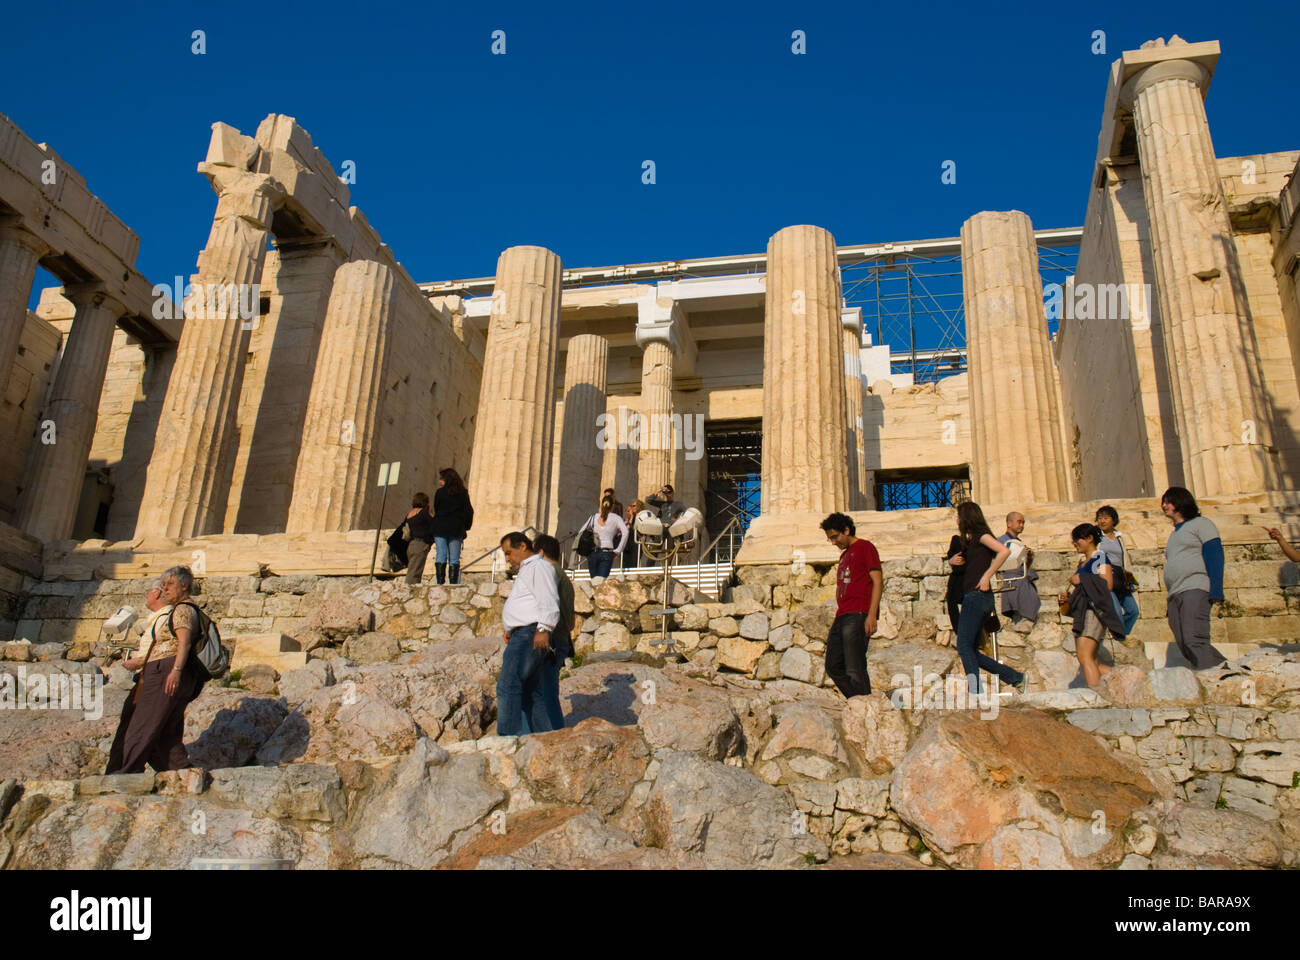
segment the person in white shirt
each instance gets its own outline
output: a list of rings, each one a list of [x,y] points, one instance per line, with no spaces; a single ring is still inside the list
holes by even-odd
[[[550,635],[560,619],[559,594],[554,570],[542,556],[534,552],[532,543],[524,533],[512,532],[502,538],[500,545],[510,565],[517,573],[502,613],[504,639],[506,646],[497,685],[497,735],[517,736],[532,732],[547,732],[530,728],[529,718],[545,716],[545,711],[534,710],[535,700],[540,696],[539,669],[550,649]]]
[[[596,541],[596,548],[587,558],[589,574],[592,580],[609,577],[615,556],[622,553],[628,541],[629,533],[627,525],[614,509],[614,503],[610,498],[602,500],[599,514],[593,514],[579,531],[579,536],[590,527]]]

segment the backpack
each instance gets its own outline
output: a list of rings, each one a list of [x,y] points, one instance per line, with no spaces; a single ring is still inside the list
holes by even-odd
[[[202,636],[194,639],[190,659],[205,671],[210,679],[224,675],[229,668],[229,655],[222,643],[219,631],[214,621],[210,618],[193,602],[184,602],[195,610],[201,625],[206,622],[206,630],[202,630]],[[172,624],[175,608],[168,615],[168,626],[175,637],[175,631]]]

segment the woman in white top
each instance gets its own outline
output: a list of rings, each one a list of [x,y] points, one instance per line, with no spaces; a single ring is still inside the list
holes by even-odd
[[[597,548],[587,558],[588,570],[592,580],[608,577],[616,554],[621,554],[629,537],[627,526],[619,515],[613,511],[613,501],[608,498],[601,500],[600,512],[592,516],[578,533],[580,538],[582,532],[590,528],[594,534]]]

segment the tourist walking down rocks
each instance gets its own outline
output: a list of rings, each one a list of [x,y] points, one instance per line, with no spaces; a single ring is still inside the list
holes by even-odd
[[[1119,517],[1114,507],[1105,505],[1097,509],[1094,521],[1102,532],[1100,546],[1113,570],[1113,591],[1119,602],[1126,635],[1131,634],[1134,626],[1139,618],[1140,612],[1134,591],[1136,581],[1128,566],[1126,550],[1121,533],[1118,529]]]
[[[593,514],[579,531],[579,538],[588,528],[592,531],[595,542],[595,548],[587,557],[588,570],[592,580],[608,577],[616,555],[621,554],[629,538],[629,529],[614,508],[614,502],[608,498],[601,501],[599,513]]]
[[[1009,549],[994,537],[984,518],[981,508],[971,500],[957,506],[958,533],[963,549],[963,593],[957,633],[957,648],[971,693],[978,694],[981,690],[979,673],[981,669],[995,674],[1002,680],[1024,691],[1025,675],[979,652],[978,647],[980,635],[995,606],[991,578],[1010,554]]]
[[[1071,533],[1071,545],[1084,558],[1070,579],[1071,590],[1060,594],[1059,601],[1067,605],[1074,622],[1073,633],[1076,639],[1076,655],[1088,686],[1096,686],[1102,675],[1110,672],[1110,667],[1099,662],[1098,651],[1107,631],[1122,638],[1125,634],[1119,601],[1113,592],[1114,570],[1100,546],[1102,531],[1098,525],[1086,523],[1076,526]]]
[[[126,670],[135,671],[144,666],[147,649],[154,640],[153,628],[159,618],[170,612],[172,608],[163,598],[164,587],[162,578],[155,578],[146,589],[146,607],[150,612],[147,618],[138,622],[133,629],[138,631],[137,655],[124,660],[122,665]],[[118,770],[122,767],[122,755],[125,738],[135,706],[133,688],[132,695],[126,699],[110,750],[107,772]]]
[[[1223,580],[1225,559],[1221,538],[1214,523],[1202,515],[1191,492],[1181,487],[1170,487],[1161,497],[1161,509],[1175,526],[1167,542],[1164,575],[1167,592],[1167,617],[1180,653],[1198,671],[1222,664],[1227,659],[1210,643],[1210,609],[1212,603],[1222,602],[1224,598]]]
[[[432,515],[429,510],[430,504],[429,496],[422,492],[417,492],[412,499],[412,507],[403,522],[408,535],[407,552],[408,563],[405,581],[408,584],[417,584],[421,582],[427,559],[427,554],[434,539]]]
[[[828,540],[841,551],[837,572],[837,611],[826,641],[825,670],[846,698],[869,694],[871,689],[867,663],[867,649],[870,637],[876,631],[883,584],[883,574],[878,551],[868,539],[856,537],[856,525],[848,515],[836,512],[825,518],[820,525]]]
[[[450,584],[460,584],[460,570],[461,548],[473,521],[473,508],[463,480],[454,468],[446,468],[440,471],[439,488],[434,495],[432,534],[435,547],[435,569],[437,584],[444,584],[450,563]]]
[[[555,537],[543,534],[536,538],[535,545],[538,551],[554,569],[559,599],[560,616],[551,638],[551,649],[539,668],[539,695],[534,702],[534,715],[540,710],[543,715],[529,717],[529,728],[534,731],[541,729],[563,729],[565,725],[559,690],[559,674],[564,661],[573,656],[572,633],[575,620],[575,601],[574,588],[562,566],[560,544]]]
[[[1037,572],[1032,569],[1033,551],[1026,548],[1024,563],[1002,571],[1004,579],[1015,581],[1012,588],[1002,593],[1002,614],[1012,617],[1013,628],[1026,633],[1036,620],[1041,607],[1041,599],[1036,584],[1039,578]],[[1013,540],[1019,540],[1025,526],[1025,518],[1022,513],[1012,512],[1006,516],[1006,532],[996,539],[1009,547]],[[1026,624],[1021,628],[1022,621]]]
[[[962,588],[964,577],[962,543],[959,536],[953,534],[946,555],[946,560],[951,568],[945,593],[945,601],[951,630],[955,632],[959,623],[960,601],[963,593]]]
[[[1286,558],[1290,561],[1296,563],[1300,563],[1300,550],[1298,550],[1289,542],[1278,528],[1269,528],[1265,527],[1266,532],[1278,544]]]
[[[544,707],[538,711],[536,702],[540,692],[540,668],[550,648],[550,638],[560,619],[559,593],[555,573],[544,557],[534,552],[532,542],[522,532],[510,532],[499,542],[508,562],[517,573],[502,613],[506,646],[497,685],[497,735],[518,736],[531,732],[546,732],[531,726],[532,721],[547,716]],[[545,730],[552,728],[546,723]]]
[[[142,640],[145,649],[144,656],[127,661],[128,670],[143,666],[129,699],[120,744],[115,737],[106,774],[144,772],[146,763],[157,772],[189,768],[191,763],[183,742],[185,708],[200,693],[207,674],[191,655],[195,644],[207,629],[207,618],[192,601],[193,577],[189,567],[176,566],[163,573],[160,602]]]

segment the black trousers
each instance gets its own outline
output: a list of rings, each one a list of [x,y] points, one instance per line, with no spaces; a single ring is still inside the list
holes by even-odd
[[[850,697],[869,694],[871,690],[866,657],[869,640],[865,631],[865,613],[849,613],[835,617],[827,636],[825,659],[826,672],[845,696]]]

